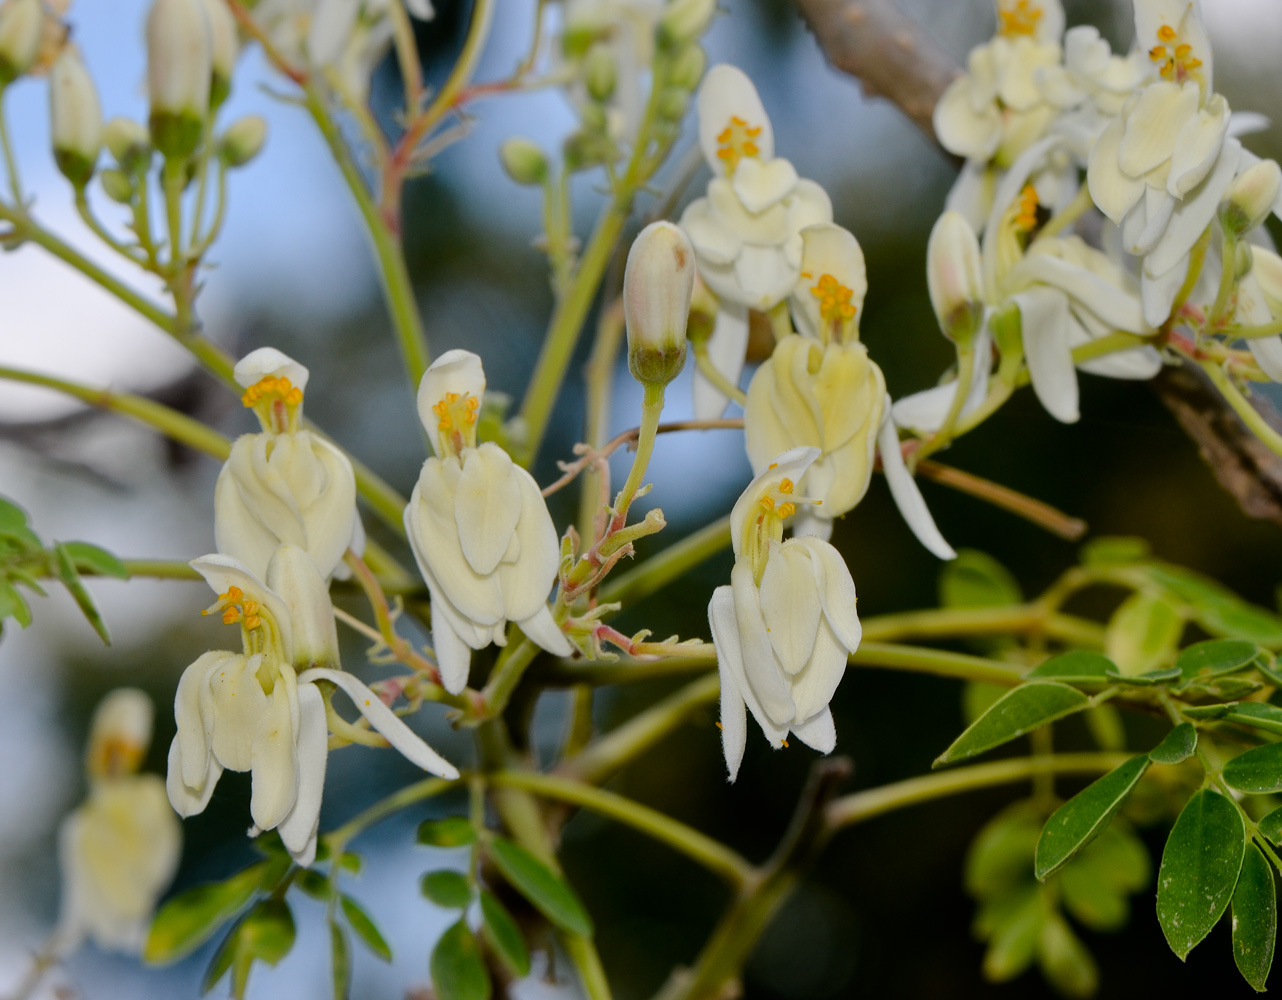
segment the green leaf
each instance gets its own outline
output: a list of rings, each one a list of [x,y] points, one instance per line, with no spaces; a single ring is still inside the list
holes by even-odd
[[[1058,914],[1052,914],[1044,922],[1038,944],[1038,960],[1043,974],[1061,995],[1073,998],[1087,998],[1093,996],[1099,985],[1098,969],[1091,953]]]
[[[101,547],[83,542],[74,541],[63,544],[63,548],[67,551],[78,569],[82,571],[89,570],[99,575],[128,580],[130,573],[124,564],[114,555]]]
[[[514,977],[523,978],[530,973],[530,960],[527,948],[515,920],[499,900],[488,890],[482,889],[480,895],[480,906],[483,920],[482,935]]]
[[[385,962],[392,962],[392,952],[390,947],[372,919],[353,897],[343,894],[340,900],[343,913],[355,934],[370,951]]]
[[[1080,551],[1080,560],[1083,566],[1115,566],[1132,565],[1146,559],[1150,553],[1149,543],[1142,538],[1121,536],[1100,536],[1083,545]]]
[[[454,870],[443,870],[426,873],[421,880],[421,891],[426,898],[437,905],[446,908],[465,909],[470,905],[472,898],[472,888],[465,876]]]
[[[190,953],[210,937],[229,919],[245,905],[260,886],[268,862],[259,862],[222,882],[196,886],[168,900],[155,915],[142,951],[143,961],[153,964],[163,964],[175,961]]]
[[[1057,809],[1046,822],[1036,847],[1035,874],[1039,880],[1044,880],[1100,834],[1143,776],[1149,764],[1149,755],[1138,755],[1097,780]]]
[[[331,968],[334,1000],[346,1000],[350,989],[351,973],[351,962],[350,949],[345,931],[336,920],[330,919],[328,923],[331,943]]]
[[[1085,695],[1073,688],[1057,682],[1035,681],[1016,688],[1002,698],[974,723],[946,750],[934,762],[934,767],[969,759],[1051,722],[1089,707],[1090,701]]]
[[[956,558],[946,563],[939,574],[940,606],[954,608],[1000,607],[1022,603],[1023,599],[1019,586],[1013,575],[997,560],[985,553],[975,550],[963,549],[958,552]]]
[[[1159,744],[1149,752],[1149,758],[1156,763],[1172,765],[1183,762],[1194,754],[1197,744],[1197,731],[1191,723],[1185,722],[1174,727]]]
[[[202,980],[201,995],[207,994],[227,972],[231,968],[236,957],[239,928],[237,923],[228,933],[220,943],[211,960]]]
[[[1185,623],[1177,609],[1162,596],[1144,591],[1137,591],[1124,600],[1111,617],[1106,629],[1104,650],[1118,665],[1121,672],[1128,675],[1141,674],[1157,668],[1172,657],[1176,651]]]
[[[1221,676],[1204,681],[1185,682],[1179,689],[1183,697],[1189,699],[1213,699],[1219,701],[1234,701],[1247,699],[1262,689],[1263,685],[1259,682],[1243,676]]]
[[[592,921],[578,896],[565,880],[523,847],[505,838],[496,837],[487,845],[490,855],[506,880],[554,924],[565,931],[589,937],[593,932]]]
[[[1009,898],[1009,903],[1000,908],[1001,912],[987,915],[994,926],[988,949],[983,959],[982,970],[985,978],[993,982],[1009,981],[1024,972],[1034,959],[1046,914],[1046,909],[1036,886],[1029,886],[1024,892]]]
[[[1282,743],[1273,743],[1251,749],[1230,760],[1223,769],[1223,779],[1235,789],[1252,794],[1263,794],[1282,791]]]
[[[1136,686],[1151,686],[1161,684],[1180,678],[1182,676],[1178,667],[1171,667],[1151,671],[1141,674],[1130,676],[1119,673],[1111,676],[1113,681]]]
[[[1246,602],[1213,580],[1179,567],[1155,564],[1146,568],[1151,579],[1163,586],[1189,605],[1198,623],[1211,635],[1251,640],[1269,648],[1282,647],[1282,617]]]
[[[22,629],[28,627],[32,621],[32,616],[29,605],[23,596],[8,579],[0,576],[0,622],[7,618],[13,618]]]
[[[1130,912],[1129,895],[1144,888],[1151,881],[1151,863],[1145,846],[1123,819],[1115,818],[1111,825],[1095,840],[1060,870],[1058,881],[1065,907],[1073,916],[1090,929],[1103,932],[1120,930],[1125,924]]]
[[[1251,666],[1262,651],[1256,643],[1235,639],[1220,639],[1201,642],[1190,646],[1181,651],[1176,661],[1183,677],[1190,679],[1211,677],[1244,669]]]
[[[1282,807],[1270,812],[1261,819],[1258,824],[1259,832],[1274,844],[1282,844]]]
[[[1069,683],[1089,682],[1094,683],[1109,683],[1112,679],[1110,674],[1116,672],[1117,668],[1113,661],[1102,654],[1086,650],[1075,650],[1048,659],[1034,668],[1025,675],[1025,679],[1054,679]]]
[[[327,902],[334,894],[335,888],[328,878],[317,871],[310,869],[306,869],[297,876],[296,883],[300,889],[309,896],[323,902]]]
[[[0,497],[0,537],[9,535],[27,526],[28,520],[26,513],[22,508],[7,499]]]
[[[1232,938],[1234,958],[1239,972],[1257,992],[1265,992],[1267,979],[1274,956],[1277,934],[1277,906],[1274,874],[1267,860],[1254,844],[1248,844],[1238,882],[1232,898]]]
[[[258,960],[275,967],[289,952],[295,942],[296,931],[291,911],[284,900],[271,898],[261,901],[235,925],[221,944],[205,975],[202,991],[207,993],[230,968],[232,975],[232,995],[238,998],[244,997],[253,963]]]
[[[476,939],[464,921],[460,919],[441,936],[433,950],[430,961],[430,974],[439,1000],[488,1000],[491,994],[491,984]]]
[[[1028,802],[1013,805],[992,818],[978,833],[966,857],[964,879],[967,892],[978,899],[1003,898],[1021,886],[1031,884],[1029,878],[1030,865],[1042,826],[1041,816]]]
[[[1231,706],[1222,716],[1225,720],[1282,736],[1282,709],[1268,703],[1254,702],[1247,702]]]
[[[110,646],[110,635],[106,625],[91,596],[81,581],[73,560],[65,545],[60,544],[55,547],[55,564],[58,577],[70,594],[83,614],[105,644]]]
[[[445,848],[467,846],[475,841],[475,831],[470,821],[466,817],[454,816],[441,819],[424,821],[418,828],[417,838],[419,843],[430,846]]]
[[[1245,826],[1236,805],[1218,792],[1205,789],[1192,796],[1175,822],[1164,849],[1158,877],[1157,916],[1169,946],[1181,960],[1210,932],[1228,907],[1242,867],[1246,841]]]
[[[1234,702],[1199,706],[1181,707],[1180,711],[1186,718],[1198,720],[1218,720],[1225,717],[1236,708],[1238,703]]]

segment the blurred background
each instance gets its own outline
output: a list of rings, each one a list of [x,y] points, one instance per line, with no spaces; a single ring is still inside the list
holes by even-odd
[[[313,368],[306,411],[401,491],[411,489],[424,453],[409,386],[401,374],[359,221],[332,163],[303,113],[273,98],[257,51],[246,53],[228,114],[264,113],[272,128],[266,154],[231,178],[230,216],[200,303],[207,332],[237,354],[271,343]],[[59,821],[84,795],[81,760],[88,717],[100,696],[121,683],[145,687],[159,706],[149,768],[160,772],[173,728],[170,706],[181,669],[224,637],[196,613],[211,600],[203,585],[144,581],[90,583],[115,637],[105,650],[63,594],[34,602],[36,626],[0,638],[0,994],[19,977],[56,917],[58,876],[51,844]],[[953,166],[888,104],[862,100],[857,83],[829,68],[787,0],[727,0],[706,41],[711,62],[734,61],[755,80],[775,123],[777,152],[831,192],[837,221],[856,233],[868,256],[870,288],[862,334],[896,397],[931,385],[952,360],[925,298],[924,243],[953,177]],[[1035,972],[1001,988],[983,982],[961,863],[973,833],[1021,788],[911,809],[841,833],[775,921],[746,972],[747,996],[775,1000],[855,996],[941,998],[1051,996]],[[1147,387],[1083,377],[1082,423],[1057,425],[1027,392],[943,457],[949,463],[1025,491],[1089,522],[1093,534],[1143,535],[1161,557],[1193,567],[1271,608],[1282,573],[1282,531],[1242,516]],[[498,144],[517,133],[555,150],[575,120],[562,94],[550,92],[476,103],[471,135],[442,153],[407,193],[407,252],[434,353],[462,345],[483,355],[491,388],[520,396],[551,307],[537,193],[509,182],[497,163]],[[0,492],[25,507],[43,539],[87,539],[124,557],[186,559],[212,549],[214,462],[50,393],[0,384]],[[0,362],[153,394],[234,434],[251,429],[249,416],[162,335],[34,247],[0,260]],[[724,902],[722,886],[703,871],[626,829],[580,814],[565,829],[564,862],[597,921],[601,952],[621,1000],[649,996],[674,964],[692,960]],[[767,854],[785,825],[814,754],[800,745],[778,754],[753,737],[738,784],[727,786],[713,708],[616,779],[612,787],[727,841],[754,860]],[[855,760],[854,788],[921,774],[963,725],[957,683],[852,669],[834,700],[840,751]],[[411,844],[424,806],[383,823],[355,844],[367,865],[350,889],[374,914],[396,953],[390,967],[357,950],[352,997],[397,997],[427,980],[426,955],[448,916],[418,896],[418,874],[458,859]],[[935,604],[939,564],[912,539],[879,480],[833,537],[851,565],[865,616]],[[1178,996],[1198,985],[1241,996],[1224,925],[1182,965],[1165,948],[1148,891],[1124,934],[1084,936],[1103,968],[1100,997],[1132,997],[1139,988]],[[709,431],[660,439],[650,477],[669,522],[664,545],[725,512],[751,473],[736,436]],[[1216,84],[1233,106],[1282,120],[1282,6],[1274,0],[1216,0],[1205,7],[1216,50]],[[955,546],[983,548],[1008,566],[1031,595],[1075,561],[1075,547],[974,500],[927,483],[922,487],[944,534]],[[72,19],[107,113],[145,118],[141,0],[81,0]],[[100,258],[48,153],[45,83],[22,81],[5,97],[25,179],[44,223]],[[208,812],[185,823],[186,847],[177,887],[226,876],[248,863],[248,775],[226,775]],[[212,944],[173,968],[155,971],[87,947],[53,980],[99,998],[195,997]],[[353,747],[331,756],[323,830],[414,778],[414,768],[395,754]],[[252,995],[290,1000],[328,993],[322,906],[303,899],[294,907],[300,934],[294,953],[275,970],[256,969]],[[621,627],[706,637],[705,601],[730,564],[720,558],[630,613]],[[902,0],[957,58],[992,32],[991,0]],[[528,45],[533,0],[503,0],[477,79],[508,76]],[[460,45],[470,3],[436,0],[437,18],[420,32],[430,79],[442,79]],[[546,483],[582,433],[582,398],[572,378],[535,474]],[[1130,43],[1127,0],[1064,0],[1070,24],[1093,22],[1120,48]],[[617,722],[673,686],[655,681],[600,700],[601,723]],[[468,744],[429,706],[418,721],[446,756],[466,759]],[[577,232],[585,236],[602,198],[590,173],[574,183]],[[611,428],[636,424],[640,395],[620,368]],[[565,717],[559,694],[541,703],[534,734],[553,746]],[[390,65],[376,75],[373,100],[388,122],[399,83]],[[668,392],[670,419],[688,415],[688,374]],[[1282,155],[1282,128],[1247,140],[1259,154]]]

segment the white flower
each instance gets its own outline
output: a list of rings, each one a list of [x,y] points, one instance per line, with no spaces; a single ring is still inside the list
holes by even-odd
[[[815,182],[799,178],[789,161],[774,157],[773,129],[753,84],[741,70],[723,63],[709,70],[698,92],[699,143],[714,175],[705,196],[686,208],[680,223],[694,246],[702,279],[723,300],[707,347],[712,364],[734,384],[742,372],[747,338],[749,309],[769,311],[793,293],[801,270],[802,230],[810,225],[832,221],[832,208],[826,192]],[[700,419],[720,416],[728,402],[724,396],[696,372],[695,413]]]
[[[286,543],[304,548],[326,578],[335,574],[346,550],[363,551],[364,534],[355,502],[355,479],[349,459],[331,443],[299,425],[308,369],[273,348],[261,348],[246,356],[235,368],[235,379],[247,389],[241,400],[258,415],[264,432],[238,437],[220,473],[215,490],[215,538],[219,552],[236,557],[260,578],[266,574],[268,562],[278,546]]]
[[[546,602],[560,560],[558,537],[536,481],[493,441],[476,446],[476,421],[486,383],[480,359],[469,351],[452,350],[439,357],[425,373],[418,394],[419,414],[438,454],[426,460],[405,512],[405,523],[412,549],[431,596],[433,645],[445,688],[455,694],[466,686],[471,650],[506,642],[507,621],[515,621],[528,638],[555,655],[570,656],[571,645],[552,617]]]
[[[177,869],[181,848],[181,827],[167,803],[163,783],[157,776],[135,774],[150,742],[153,710],[149,698],[136,688],[114,690],[96,709],[86,762],[91,786],[87,801],[67,817],[60,826],[58,847],[63,886],[59,924],[55,939],[57,953],[66,955],[88,936],[101,948],[137,954],[140,949],[156,903]]]
[[[853,580],[839,554],[828,543],[809,536],[782,541],[783,521],[795,511],[793,489],[819,454],[816,448],[796,448],[782,455],[751,482],[731,512],[731,528],[735,559],[730,585],[716,588],[709,606],[709,620],[718,660],[721,685],[721,721],[723,748],[731,782],[736,778],[746,744],[746,709],[751,711],[772,746],[781,747],[790,733],[824,754],[832,751],[836,738],[829,702],[845,671],[847,656],[858,647],[861,637]]]
[[[269,564],[266,585],[235,559],[217,554],[191,562],[220,597],[206,613],[220,612],[225,624],[241,623],[244,652],[211,651],[201,656],[182,674],[175,699],[177,731],[169,753],[167,789],[173,808],[184,817],[203,812],[224,769],[252,772],[251,810],[256,832],[276,828],[293,859],[306,866],[314,859],[328,748],[325,700],[315,681],[328,681],[343,689],[375,728],[393,747],[424,769],[447,778],[457,778],[457,770],[428,747],[362,682],[332,666],[337,666],[337,642],[326,584],[305,551],[283,545]]]

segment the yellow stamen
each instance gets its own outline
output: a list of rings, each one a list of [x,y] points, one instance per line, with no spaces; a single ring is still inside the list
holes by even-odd
[[[839,327],[855,317],[858,308],[852,302],[853,290],[837,281],[831,274],[823,274],[811,289],[812,295],[820,300],[820,317],[827,328]]]
[[[299,409],[303,401],[303,392],[286,377],[266,376],[245,390],[241,398],[243,405],[256,411],[265,429],[281,432],[296,429]]]
[[[251,631],[263,625],[263,620],[259,614],[260,604],[253,600],[245,600],[243,590],[232,584],[225,593],[221,594],[215,604],[201,612],[202,616],[221,611],[222,622],[227,625],[243,622],[244,629]]]
[[[786,518],[792,516],[796,510],[796,505],[790,502],[784,502],[778,509],[778,515],[782,518]]]
[[[450,392],[431,407],[438,420],[438,436],[444,452],[457,455],[464,447],[475,446],[476,429],[481,403],[479,398],[468,393],[461,394]]]
[[[780,493],[791,494],[794,488],[794,483],[789,479],[785,477],[780,483],[778,488]]]
[[[1168,25],[1163,25],[1158,29],[1157,36],[1161,41],[1168,43],[1176,39],[1177,33],[1175,29]]]
[[[88,767],[90,774],[95,777],[120,777],[137,771],[145,754],[145,746],[117,735],[94,742],[90,749]]]
[[[1044,15],[1043,9],[1027,0],[1018,0],[1011,6],[999,9],[999,34],[1007,36],[1030,35],[1035,34],[1038,23]]]
[[[1174,44],[1180,36],[1177,30],[1169,25],[1162,25],[1157,32],[1157,39],[1164,44],[1158,45],[1149,50],[1150,61],[1160,64],[1159,74],[1165,80],[1173,81],[1181,84],[1194,75],[1196,71],[1202,67],[1203,62],[1193,56],[1193,46],[1186,42]]]
[[[750,126],[748,122],[737,116],[732,116],[727,125],[715,138],[719,146],[717,153],[718,158],[724,162],[727,175],[732,175],[742,159],[759,156],[760,149],[756,141],[762,131],[762,126]]]
[[[1020,196],[1019,211],[1015,219],[1015,224],[1018,229],[1025,233],[1031,232],[1037,226],[1037,214],[1039,202],[1035,188],[1031,184],[1025,186]]]

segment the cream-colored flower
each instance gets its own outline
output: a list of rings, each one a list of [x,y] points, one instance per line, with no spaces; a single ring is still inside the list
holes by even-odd
[[[334,576],[348,547],[360,554],[364,546],[364,534],[355,502],[355,479],[350,461],[338,448],[300,424],[304,391],[309,377],[307,369],[273,348],[261,348],[246,356],[235,368],[235,378],[247,390],[241,400],[257,414],[264,431],[240,436],[233,445],[215,486],[215,535],[218,552],[235,557],[259,577],[266,575],[267,565],[277,547],[285,543],[305,549],[325,577]]]
[[[698,93],[699,140],[705,159],[714,173],[705,195],[687,207],[680,222],[694,246],[703,282],[722,299],[715,326],[708,342],[709,357],[716,368],[735,384],[742,373],[747,339],[749,310],[769,311],[793,294],[801,270],[802,230],[811,225],[832,221],[831,201],[818,183],[799,178],[789,161],[775,157],[772,126],[755,88],[744,72],[723,63],[709,70]],[[695,411],[699,418],[719,417],[729,401],[696,372]]]
[[[61,912],[55,943],[59,954],[69,953],[87,936],[101,948],[137,954],[140,949],[157,902],[176,871],[181,850],[181,828],[166,800],[164,784],[158,776],[136,773],[150,743],[153,711],[149,697],[137,689],[121,688],[106,696],[94,715],[86,763],[91,786],[87,801],[64,820],[59,831],[59,855],[63,881]]]
[[[717,653],[721,684],[721,723],[723,748],[731,782],[736,778],[746,744],[746,713],[749,709],[772,745],[781,747],[790,733],[824,754],[832,751],[837,737],[828,704],[845,671],[848,655],[858,647],[861,637],[853,580],[839,554],[828,543],[809,536],[782,540],[784,522],[802,501],[793,491],[819,453],[815,448],[796,448],[782,455],[751,482],[731,512],[731,528],[735,559],[730,585],[716,588],[709,606],[710,627]]]
[[[419,412],[437,453],[425,462],[404,514],[408,537],[431,597],[433,644],[445,688],[455,694],[466,686],[471,650],[494,644],[505,645],[508,620],[516,622],[528,638],[555,655],[570,656],[571,646],[551,615],[546,602],[560,562],[558,536],[536,481],[493,441],[476,445],[476,422],[486,382],[479,356],[455,349],[440,356],[423,376],[418,395]]]

